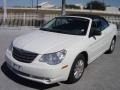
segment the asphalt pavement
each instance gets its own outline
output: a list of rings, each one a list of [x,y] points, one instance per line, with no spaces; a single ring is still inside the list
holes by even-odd
[[[22,78],[17,76],[9,70],[6,66],[4,57],[6,49],[7,49],[10,44],[11,41],[16,37],[23,34],[28,33],[33,31],[27,30],[26,31],[20,30],[0,30],[0,90],[45,90],[43,89],[50,90],[120,90],[120,36],[118,36],[115,51],[111,54],[104,54],[97,59],[93,62],[90,64],[89,64],[84,73],[82,77],[78,82],[74,84],[70,84],[58,83],[49,85],[45,85],[37,82],[35,82],[28,80]]]

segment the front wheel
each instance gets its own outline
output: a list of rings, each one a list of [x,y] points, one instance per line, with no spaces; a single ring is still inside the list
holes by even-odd
[[[83,56],[82,54],[78,56],[75,60],[73,64],[68,78],[67,83],[72,83],[76,82],[80,79],[83,74],[85,67],[85,59],[84,54]]]

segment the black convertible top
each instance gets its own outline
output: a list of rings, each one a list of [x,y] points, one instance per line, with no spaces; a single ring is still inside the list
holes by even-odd
[[[96,19],[102,19],[107,20],[105,18],[98,15],[88,14],[70,14],[66,16],[78,16],[90,18],[93,20]]]

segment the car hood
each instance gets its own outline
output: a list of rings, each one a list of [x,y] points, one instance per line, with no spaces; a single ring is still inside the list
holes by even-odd
[[[68,48],[69,47],[73,44],[76,44],[74,43],[79,41],[80,42],[83,38],[83,36],[71,35],[57,33],[44,31],[38,30],[40,31],[35,31],[31,33],[21,36],[17,38],[13,41],[13,45],[18,48],[29,51],[41,54],[48,53],[56,52],[57,51]]]

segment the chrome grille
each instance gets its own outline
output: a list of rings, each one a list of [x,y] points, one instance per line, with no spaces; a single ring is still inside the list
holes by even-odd
[[[36,58],[38,54],[31,52],[27,51],[14,47],[13,46],[13,50],[12,54],[15,59],[21,62],[30,63]]]

